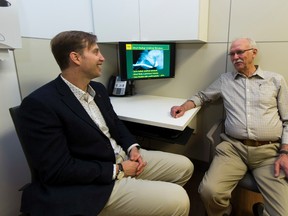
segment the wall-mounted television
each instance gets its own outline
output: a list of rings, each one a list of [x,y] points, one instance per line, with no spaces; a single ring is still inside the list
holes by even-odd
[[[176,44],[171,42],[119,42],[118,50],[119,58],[120,74],[121,80],[137,80],[150,79],[171,78],[175,78],[175,48]]]

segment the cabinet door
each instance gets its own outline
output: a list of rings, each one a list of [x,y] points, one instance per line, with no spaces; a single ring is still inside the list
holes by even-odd
[[[208,7],[208,0],[178,0],[177,2],[173,1],[161,0],[139,0],[140,4],[140,20],[141,32],[140,39],[144,41],[147,40],[175,40],[180,41],[201,40],[206,41],[207,39]]]
[[[9,0],[9,2],[3,2],[1,6],[0,7],[0,49],[19,48],[21,48],[21,42],[20,27],[18,13],[19,12],[17,0]]]
[[[138,0],[92,0],[92,4],[94,27],[94,31],[98,38],[98,42],[107,42],[130,41],[139,41],[139,7]]]
[[[21,36],[25,37],[38,38],[45,38],[50,39],[60,32],[67,30],[81,30],[91,32],[93,31],[92,19],[91,4],[91,0],[60,0],[62,1],[56,0],[43,1],[35,0],[18,0],[20,3],[20,14]]]

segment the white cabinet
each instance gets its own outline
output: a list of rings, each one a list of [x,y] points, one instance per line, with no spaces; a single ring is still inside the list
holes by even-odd
[[[140,36],[139,29],[139,17],[138,0],[92,0],[92,5],[94,28],[94,32],[97,36],[99,42],[113,42],[131,40],[139,40]]]
[[[207,37],[209,0],[179,0],[178,2],[166,0],[92,0],[92,6],[94,21],[94,30],[99,42],[137,41],[181,41],[185,42],[194,41],[207,41]]]
[[[91,0],[51,0],[47,1],[31,0],[18,0],[20,3],[20,13],[21,35],[22,37],[35,38],[39,38],[50,39],[60,32],[68,30],[80,30],[89,32],[93,32],[93,21],[92,17],[91,4]]]
[[[0,49],[8,49],[21,48],[21,42],[20,29],[18,13],[18,8],[17,1],[15,0],[8,0],[10,1],[3,0],[0,4]]]

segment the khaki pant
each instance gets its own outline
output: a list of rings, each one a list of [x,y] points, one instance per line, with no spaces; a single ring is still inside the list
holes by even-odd
[[[99,215],[100,216],[180,216],[188,216],[190,208],[189,198],[182,186],[189,180],[193,172],[194,167],[190,160],[184,156],[180,155],[157,151],[147,151],[141,148],[140,152],[143,158],[147,163],[144,172],[140,174],[137,178],[124,178],[120,180],[116,180],[114,188],[108,202]]]
[[[264,215],[277,216],[288,216],[288,184],[283,170],[278,178],[274,178],[274,162],[278,156],[277,152],[279,148],[280,143],[274,143],[256,147],[248,147],[238,141],[232,140],[228,140],[219,144],[216,148],[216,153],[214,158],[199,187],[199,192],[200,194],[209,216],[221,216],[225,213],[230,214],[231,210],[230,200],[232,191],[249,168],[252,172],[264,199],[264,207],[265,205]]]

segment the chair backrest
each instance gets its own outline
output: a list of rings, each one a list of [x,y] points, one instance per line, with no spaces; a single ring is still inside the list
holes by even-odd
[[[20,120],[19,116],[20,112],[20,106],[17,106],[9,108],[9,110],[14,126],[19,140],[23,151],[29,167],[31,174],[31,179],[32,181],[35,177],[35,172],[34,172],[30,162],[29,157],[27,154],[26,146],[24,144],[23,140],[21,136],[20,130]]]

